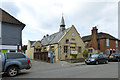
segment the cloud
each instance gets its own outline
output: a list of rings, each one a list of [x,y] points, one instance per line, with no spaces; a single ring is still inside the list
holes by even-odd
[[[19,10],[17,6],[14,2],[2,2],[1,4],[2,6],[1,7],[5,10],[7,11],[12,15],[16,17],[19,13]]]
[[[71,27],[72,23],[76,27],[81,36],[81,37],[87,35],[91,34],[91,28],[94,26],[98,25],[99,32],[105,32],[109,33],[114,36],[117,37],[118,26],[117,19],[118,15],[117,14],[117,1],[119,0],[88,0],[90,1],[86,0],[11,0],[13,1],[7,0],[5,0],[1,3],[4,4],[3,8],[9,12],[14,16],[21,21],[26,24],[26,26],[23,31],[23,44],[27,44],[28,41],[26,40],[41,40],[42,37],[47,34],[51,34],[56,32],[59,31],[59,27],[61,19],[62,13],[63,11],[66,25],[67,29],[69,27]]]

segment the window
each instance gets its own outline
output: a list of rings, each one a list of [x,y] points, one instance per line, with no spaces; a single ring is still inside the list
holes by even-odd
[[[107,55],[111,54],[110,53],[110,50],[109,49],[105,50],[107,51]]]
[[[107,46],[109,46],[109,39],[106,39]]]
[[[70,49],[71,51],[75,51],[76,49],[76,44],[75,43],[71,43],[70,45]]]
[[[98,50],[100,50],[100,40],[98,40]]]
[[[54,54],[54,46],[51,46],[51,49]]]
[[[93,52],[93,49],[88,49],[88,52],[91,53]]]
[[[85,45],[88,45],[88,42],[85,42]]]
[[[68,53],[68,46],[64,46],[64,53]]]
[[[10,50],[10,52],[16,52],[16,50]]]
[[[81,47],[78,47],[78,53],[81,53]]]
[[[44,46],[43,51],[47,51],[46,46],[45,48]]]
[[[36,51],[36,52],[40,52],[42,50],[37,48]]]
[[[118,41],[116,41],[116,47],[118,47]]]
[[[69,39],[66,39],[66,44],[70,43],[69,42]]]
[[[25,58],[25,55],[21,53],[7,53],[7,59],[14,59]]]
[[[73,41],[75,41],[75,39],[73,38],[70,39]]]

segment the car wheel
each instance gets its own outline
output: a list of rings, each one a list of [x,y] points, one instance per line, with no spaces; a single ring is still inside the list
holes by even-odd
[[[97,60],[95,63],[97,66],[99,64]]]
[[[87,62],[86,65],[89,65]]]
[[[120,59],[117,60],[119,63]]]
[[[105,64],[108,64],[108,60],[107,61],[106,59]]]
[[[7,74],[8,76],[13,77],[17,75],[18,73],[18,68],[16,66],[12,66],[7,69]]]

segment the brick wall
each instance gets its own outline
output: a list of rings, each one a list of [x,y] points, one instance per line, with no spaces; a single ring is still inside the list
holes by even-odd
[[[109,46],[106,45],[106,39],[100,39],[100,51],[101,51],[105,54],[107,54],[107,51],[105,50],[110,49],[108,50],[113,49],[111,50],[115,49],[116,51],[116,49],[120,50],[120,42],[118,42],[118,47],[116,47],[116,40],[109,40]],[[112,52],[113,52],[113,51],[112,50]]]

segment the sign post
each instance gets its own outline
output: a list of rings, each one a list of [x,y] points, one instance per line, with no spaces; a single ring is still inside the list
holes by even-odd
[[[53,52],[51,50],[51,55],[50,60],[51,58],[51,63],[53,63]]]

